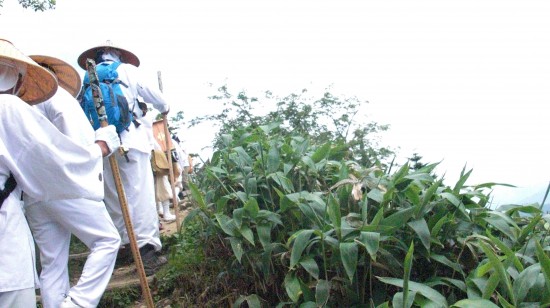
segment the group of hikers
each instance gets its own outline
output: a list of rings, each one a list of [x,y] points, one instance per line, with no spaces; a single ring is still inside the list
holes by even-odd
[[[174,218],[164,200],[158,204],[155,191],[155,180],[151,166],[151,126],[144,117],[147,110],[140,101],[147,102],[165,118],[171,108],[157,85],[149,85],[139,69],[140,61],[134,53],[114,45],[109,41],[84,51],[77,59],[78,66],[87,71],[90,61],[98,67],[116,65],[116,77],[108,82],[110,86],[116,82],[125,99],[126,106],[119,110],[130,112],[132,123],[123,129],[110,125],[92,126],[93,119],[82,109],[82,90],[96,79],[86,73],[83,81],[75,69],[63,60],[47,55],[26,55],[10,41],[0,38],[0,139],[0,202],[0,307],[36,307],[36,288],[40,289],[41,305],[46,308],[73,307],[96,307],[108,285],[120,251],[128,250],[130,241],[124,219],[114,174],[118,173],[125,193],[129,214],[146,275],[153,274],[168,261],[161,253],[159,213],[170,223]],[[69,249],[73,234],[89,248],[89,253],[77,283],[71,286],[68,269]],[[41,269],[38,277],[35,254],[35,243],[38,248]],[[118,170],[113,170],[110,161],[114,158],[118,163]]]

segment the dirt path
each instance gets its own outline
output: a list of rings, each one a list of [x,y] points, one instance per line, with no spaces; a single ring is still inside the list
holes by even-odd
[[[139,287],[140,283],[139,277],[134,263],[126,266],[116,266],[111,279],[107,288],[107,291],[120,288],[125,288],[134,286]],[[165,222],[161,220],[162,228],[160,232],[162,236],[168,236],[174,234],[177,230],[177,226],[176,221],[169,222]],[[183,207],[189,204],[180,203],[179,220],[181,222],[189,212],[189,207]],[[154,280],[154,276],[147,277],[149,283]]]

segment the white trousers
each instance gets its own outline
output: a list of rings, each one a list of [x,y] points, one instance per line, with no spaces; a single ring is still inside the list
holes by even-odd
[[[36,301],[36,295],[34,287],[31,288],[13,291],[7,292],[0,292],[0,307],[7,307],[28,308],[37,308]]]
[[[131,148],[127,154],[129,161],[123,156],[118,153],[113,154],[117,159],[121,179],[127,199],[128,210],[136,239],[138,247],[142,247],[147,244],[152,244],[157,252],[162,248],[160,239],[158,215],[156,208],[154,182],[150,161],[150,153],[144,153]],[[129,240],[111,168],[109,159],[104,159],[104,163],[105,203],[108,211],[122,239],[122,244],[128,244]]]
[[[120,237],[105,207],[104,203],[85,199],[73,199],[48,202],[40,202],[27,206],[25,210],[28,222],[39,250],[42,269],[40,274],[41,296],[44,308],[57,308],[63,300],[65,294],[70,295],[76,303],[84,307],[93,307],[97,306],[107,286],[113,271],[120,243]],[[80,277],[76,285],[70,288],[68,269],[68,263],[71,234],[73,234],[83,242],[90,250]]]

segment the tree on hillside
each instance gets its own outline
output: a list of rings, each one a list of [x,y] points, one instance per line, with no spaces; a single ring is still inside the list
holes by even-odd
[[[190,127],[195,126],[205,122],[209,122],[220,127],[214,141],[214,151],[221,146],[221,137],[243,127],[255,128],[268,123],[281,122],[280,130],[284,133],[293,133],[308,137],[310,140],[321,143],[329,141],[335,141],[346,144],[350,150],[347,156],[352,156],[366,166],[371,166],[389,157],[394,152],[390,149],[379,146],[379,133],[388,130],[389,126],[367,121],[359,116],[359,111],[369,102],[360,100],[356,97],[338,97],[333,95],[329,89],[319,98],[307,96],[307,89],[302,90],[300,94],[292,93],[283,97],[275,97],[271,91],[265,91],[265,98],[251,97],[244,91],[239,92],[236,96],[230,93],[229,89],[225,85],[218,88],[218,93],[208,98],[215,103],[220,101],[222,105],[221,112],[195,118],[190,121]]]
[[[420,159],[424,158],[417,153],[413,153],[412,157],[408,158],[409,160],[409,165],[412,170],[419,170],[427,165],[426,163],[422,163]]]
[[[55,9],[56,1],[57,0],[18,0],[18,1],[23,7],[24,8],[30,8],[34,10],[35,11],[43,11],[51,9]],[[3,0],[0,0],[0,7],[3,7]]]

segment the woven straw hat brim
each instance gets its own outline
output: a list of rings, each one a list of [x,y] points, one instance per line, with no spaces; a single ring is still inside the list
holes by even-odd
[[[56,93],[58,85],[56,77],[47,70],[36,63],[30,58],[20,51],[9,41],[0,38],[0,57],[9,60],[17,62],[18,64],[26,67],[26,72],[22,80],[22,84],[20,88],[18,96],[24,101],[31,105],[37,104],[45,101],[52,97]]]
[[[133,53],[129,51],[114,45],[108,40],[106,43],[89,49],[85,51],[79,56],[77,61],[79,65],[82,69],[86,70],[86,60],[89,58],[95,60],[97,50],[104,48],[111,48],[119,50],[121,54],[121,62],[131,64],[137,67],[140,65],[140,61],[138,57]]]
[[[82,85],[80,76],[77,70],[72,66],[66,62],[60,59],[54,57],[42,55],[30,55],[29,57],[37,63],[42,66],[54,73],[57,78],[59,86],[68,91],[73,97],[77,97],[81,89],[81,85]]]

